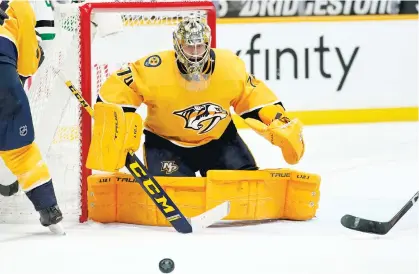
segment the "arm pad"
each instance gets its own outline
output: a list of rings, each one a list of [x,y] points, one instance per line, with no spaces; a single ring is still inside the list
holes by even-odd
[[[87,158],[86,166],[91,169],[110,172],[116,172],[124,166],[127,153],[130,151],[134,151],[138,150],[141,141],[142,123],[141,116],[135,112],[125,113],[121,107],[115,104],[101,103],[94,104],[94,119],[93,134]]]

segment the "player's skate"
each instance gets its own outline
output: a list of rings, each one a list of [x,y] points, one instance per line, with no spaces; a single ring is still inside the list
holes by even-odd
[[[40,213],[40,223],[44,226],[49,228],[53,233],[63,235],[65,234],[64,230],[60,223],[62,221],[63,217],[62,213],[58,205],[55,195],[53,184],[51,178],[49,181],[25,193],[34,206],[36,211]]]
[[[60,235],[65,235],[65,232],[63,227],[60,222],[63,218],[62,213],[58,206],[58,205],[44,209],[44,210],[39,211],[40,215],[40,221],[42,225],[49,228],[52,233]]]

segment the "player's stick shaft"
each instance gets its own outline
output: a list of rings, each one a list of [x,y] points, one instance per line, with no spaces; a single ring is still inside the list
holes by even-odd
[[[390,221],[384,222],[374,221],[347,214],[341,218],[341,223],[344,227],[361,232],[376,234],[383,235],[387,234],[397,223],[413,206],[417,202],[419,198],[419,190],[399,211],[399,212],[392,217]]]

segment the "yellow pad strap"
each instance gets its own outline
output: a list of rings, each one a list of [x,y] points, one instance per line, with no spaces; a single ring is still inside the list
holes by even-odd
[[[8,151],[1,151],[0,154],[5,164],[15,176],[17,176],[18,181],[24,191],[28,191],[34,188],[47,182],[51,179],[48,168],[46,164],[43,160],[38,146],[34,143],[30,144],[21,148]]]
[[[130,113],[125,113],[126,121],[126,135],[124,145],[125,149],[127,153],[130,151],[134,151],[134,152],[138,150],[141,142],[142,128],[142,123],[143,123],[142,119],[140,115],[134,112],[128,112]]]
[[[314,217],[318,206],[320,195],[319,189],[320,185],[320,177],[315,174],[301,172],[288,169],[273,169],[269,170],[249,171],[209,171],[206,178],[194,177],[154,177],[178,206],[185,216],[192,217],[200,214],[227,200],[231,201],[231,211],[225,220],[254,220],[277,219],[308,220]],[[165,226],[170,225],[131,175],[119,173],[114,174],[97,174],[88,177],[88,213],[90,219],[100,222],[120,222],[147,225]]]
[[[302,172],[300,171],[290,170],[291,174],[287,190],[285,207],[283,218],[293,220],[307,220],[313,218],[319,206],[320,196],[320,185],[321,179],[319,175],[311,173]]]

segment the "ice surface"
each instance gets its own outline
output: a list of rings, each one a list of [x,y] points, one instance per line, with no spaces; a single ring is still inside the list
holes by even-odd
[[[386,221],[392,217],[419,188],[418,161],[418,123],[384,123],[373,124],[307,127],[305,131],[306,151],[304,158],[294,169],[317,173],[322,176],[321,200],[317,218],[306,222],[281,221],[256,224],[221,224],[194,235],[180,235],[170,228],[144,227],[123,224],[105,225],[92,223],[82,224],[66,224],[67,236],[55,236],[39,225],[0,225],[0,273],[55,274],[68,273],[111,274],[160,274],[158,266],[160,260],[167,257],[175,260],[174,274],[318,274],[414,274],[418,273],[418,204],[385,236],[362,234],[340,226],[340,217],[347,213],[369,218]],[[286,167],[279,149],[272,148],[270,144],[251,131],[242,131],[241,135],[249,144],[261,168]]]

